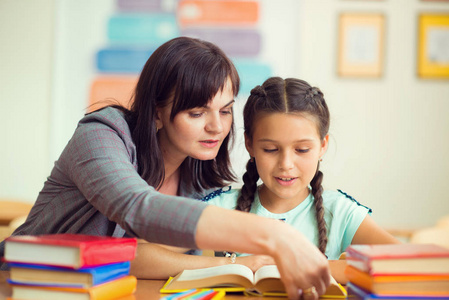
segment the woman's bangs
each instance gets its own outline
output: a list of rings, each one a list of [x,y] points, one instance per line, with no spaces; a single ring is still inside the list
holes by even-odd
[[[176,114],[182,111],[199,107],[205,107],[216,94],[224,89],[228,83],[228,78],[231,78],[231,83],[233,90],[235,96],[238,92],[238,88],[239,82],[236,83],[235,76],[228,66],[221,65],[220,68],[210,68],[207,76],[195,76],[195,74],[190,74],[190,76],[185,76],[181,84],[177,86],[174,96],[171,116],[172,120]]]

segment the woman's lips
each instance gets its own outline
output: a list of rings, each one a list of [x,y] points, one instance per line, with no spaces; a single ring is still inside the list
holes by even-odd
[[[212,148],[216,147],[219,143],[219,140],[202,140],[204,141],[200,141],[200,144],[205,147],[208,148]]]

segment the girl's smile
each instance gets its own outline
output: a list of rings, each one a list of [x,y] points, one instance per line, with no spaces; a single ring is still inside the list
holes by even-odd
[[[295,177],[296,178],[290,177],[275,177],[275,178],[278,182],[280,185],[287,186],[294,184],[297,180],[299,178]]]

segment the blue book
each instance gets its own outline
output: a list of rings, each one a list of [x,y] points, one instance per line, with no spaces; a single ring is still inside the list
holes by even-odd
[[[111,16],[109,19],[107,27],[107,36],[112,45],[128,45],[151,46],[155,48],[167,41],[180,35],[175,14],[143,13],[134,13],[132,14],[119,14]]]
[[[449,300],[449,296],[427,296],[411,295],[413,294],[407,295],[381,295],[373,294],[369,292],[350,282],[348,282],[346,286],[347,291],[348,295],[348,299],[359,300],[404,300]]]
[[[98,51],[96,56],[97,70],[101,72],[110,73],[124,73],[139,74],[142,70],[146,62],[150,56],[154,52],[154,48],[120,47],[111,47],[109,48],[105,48]]]
[[[125,262],[115,263],[91,267],[81,268],[76,270],[69,268],[41,265],[18,263],[9,263],[10,269],[10,276],[8,280],[9,284],[38,286],[57,287],[66,287],[87,288],[123,277],[129,274],[130,266],[130,262],[126,260]]]
[[[270,65],[253,59],[234,59],[233,61],[238,72],[241,80],[240,85],[240,90],[239,95],[243,97],[247,97],[250,93],[251,89],[260,84],[270,77],[273,73]]]

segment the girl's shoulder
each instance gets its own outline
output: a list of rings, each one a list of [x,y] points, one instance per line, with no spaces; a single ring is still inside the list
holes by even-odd
[[[372,209],[364,205],[358,201],[353,197],[347,193],[339,189],[335,190],[325,190],[323,193],[323,202],[326,207],[332,211],[340,208],[349,207],[359,207],[367,209],[370,214]]]
[[[239,194],[240,194],[240,189],[233,189],[232,186],[227,186],[214,191],[208,194],[200,200],[209,204],[211,204],[226,208],[233,209],[235,208]]]

